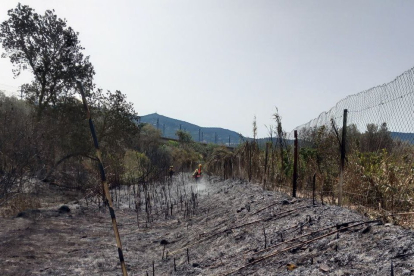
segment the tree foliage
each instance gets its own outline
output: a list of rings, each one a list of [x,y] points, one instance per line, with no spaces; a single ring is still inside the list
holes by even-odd
[[[116,140],[122,140],[126,143],[130,144],[133,136],[137,134],[138,130],[138,126],[134,122],[134,118],[136,117],[136,113],[132,103],[127,101],[126,95],[117,89],[115,92],[108,91],[104,92],[102,89],[98,89],[90,94],[89,102],[93,109],[95,125],[96,124],[98,139],[104,143]]]
[[[185,131],[181,130],[177,130],[176,133],[177,136],[180,144],[185,145],[192,143],[193,141],[191,134]]]
[[[55,105],[60,101],[62,97],[73,95],[75,86],[74,84],[75,80],[79,80],[90,90],[93,85],[94,68],[90,62],[88,57],[84,57],[78,35],[72,28],[67,26],[66,20],[59,18],[55,15],[53,10],[47,10],[44,15],[37,14],[33,9],[26,5],[22,5],[19,3],[16,8],[8,11],[9,18],[0,24],[0,40],[5,51],[1,57],[9,57],[11,62],[14,66],[13,72],[16,78],[22,71],[28,69],[34,76],[34,80],[29,84],[22,85],[22,90],[28,100],[36,104],[39,118],[45,108],[50,105]]]

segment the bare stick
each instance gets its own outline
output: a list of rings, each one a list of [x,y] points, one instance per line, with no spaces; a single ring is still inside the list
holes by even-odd
[[[251,215],[253,215],[257,214],[266,209],[274,206],[278,204],[280,204],[280,202],[275,202],[277,203],[273,203],[267,206],[260,209],[254,213]]]
[[[128,276],[127,272],[122,250],[122,246],[119,233],[112,201],[109,189],[108,183],[107,183],[100,149],[99,150],[98,140],[96,135],[94,126],[86,99],[83,89],[82,85],[78,80],[77,84],[81,94],[84,108],[86,112],[89,123],[91,133],[96,151],[96,155],[98,160],[98,164],[100,172],[102,185],[104,190],[105,200],[108,206],[110,212],[112,223],[113,229],[115,236],[118,249],[119,260],[120,260],[122,271],[124,276]]]
[[[163,247],[162,259],[164,259],[165,245],[166,247],[165,243]]]
[[[316,181],[316,172],[313,176],[313,185],[312,189],[313,187],[312,191],[313,205],[315,205],[315,197]]]

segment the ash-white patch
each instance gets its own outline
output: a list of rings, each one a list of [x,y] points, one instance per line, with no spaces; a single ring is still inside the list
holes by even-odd
[[[262,190],[260,186],[237,180],[222,180],[206,176],[197,183],[187,175],[178,175],[172,182],[150,184],[146,187],[125,187],[111,190],[126,263],[129,275],[152,275],[154,267],[156,275],[391,275],[391,261],[394,268],[394,275],[414,275],[414,232],[397,226],[375,222],[365,223],[371,220],[354,211],[338,207],[318,204],[313,206],[311,200],[293,199],[289,195]],[[0,226],[0,275],[122,275],[116,244],[108,211],[89,200],[79,200],[55,205],[35,211],[28,211],[22,217],[2,219]],[[137,214],[135,202],[139,202],[139,209]],[[59,211],[63,204],[70,210],[64,209]]]

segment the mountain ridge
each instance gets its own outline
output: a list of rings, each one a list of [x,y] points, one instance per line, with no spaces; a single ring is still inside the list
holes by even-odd
[[[139,122],[150,124],[161,131],[163,137],[172,138],[177,139],[176,131],[181,129],[182,130],[190,133],[194,141],[199,142],[221,144],[229,146],[235,146],[241,143],[245,140],[251,140],[252,138],[242,136],[242,135],[234,131],[228,129],[217,127],[202,127],[198,125],[156,113],[152,113],[139,117]],[[390,132],[391,137],[395,140],[406,141],[414,145],[414,133]],[[259,144],[263,144],[271,138],[268,137],[257,139]],[[274,136],[273,139],[277,139]]]
[[[217,127],[204,127],[191,123],[182,120],[176,119],[163,115],[156,113],[153,113],[145,115],[139,117],[139,123],[145,123],[149,124],[153,126],[161,131],[163,137],[172,138],[177,139],[176,131],[180,129],[189,133],[192,137],[194,141],[208,143],[223,144],[228,146],[232,146],[240,144],[243,139],[245,139],[242,135],[234,131],[228,129]]]

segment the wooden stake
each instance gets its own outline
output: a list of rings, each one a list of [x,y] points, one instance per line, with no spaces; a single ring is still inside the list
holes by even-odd
[[[100,149],[98,144],[98,140],[96,134],[94,126],[86,99],[82,84],[77,80],[77,84],[81,94],[82,98],[83,105],[86,112],[87,118],[89,122],[90,129],[96,151],[96,154],[103,188],[105,197],[105,205],[108,205],[109,210],[112,222],[113,229],[115,236],[118,249],[119,260],[120,260],[122,271],[124,276],[128,276],[125,263],[123,255],[122,246],[119,233],[115,215],[115,212],[113,208],[113,204],[110,193],[108,183],[107,183]]]

